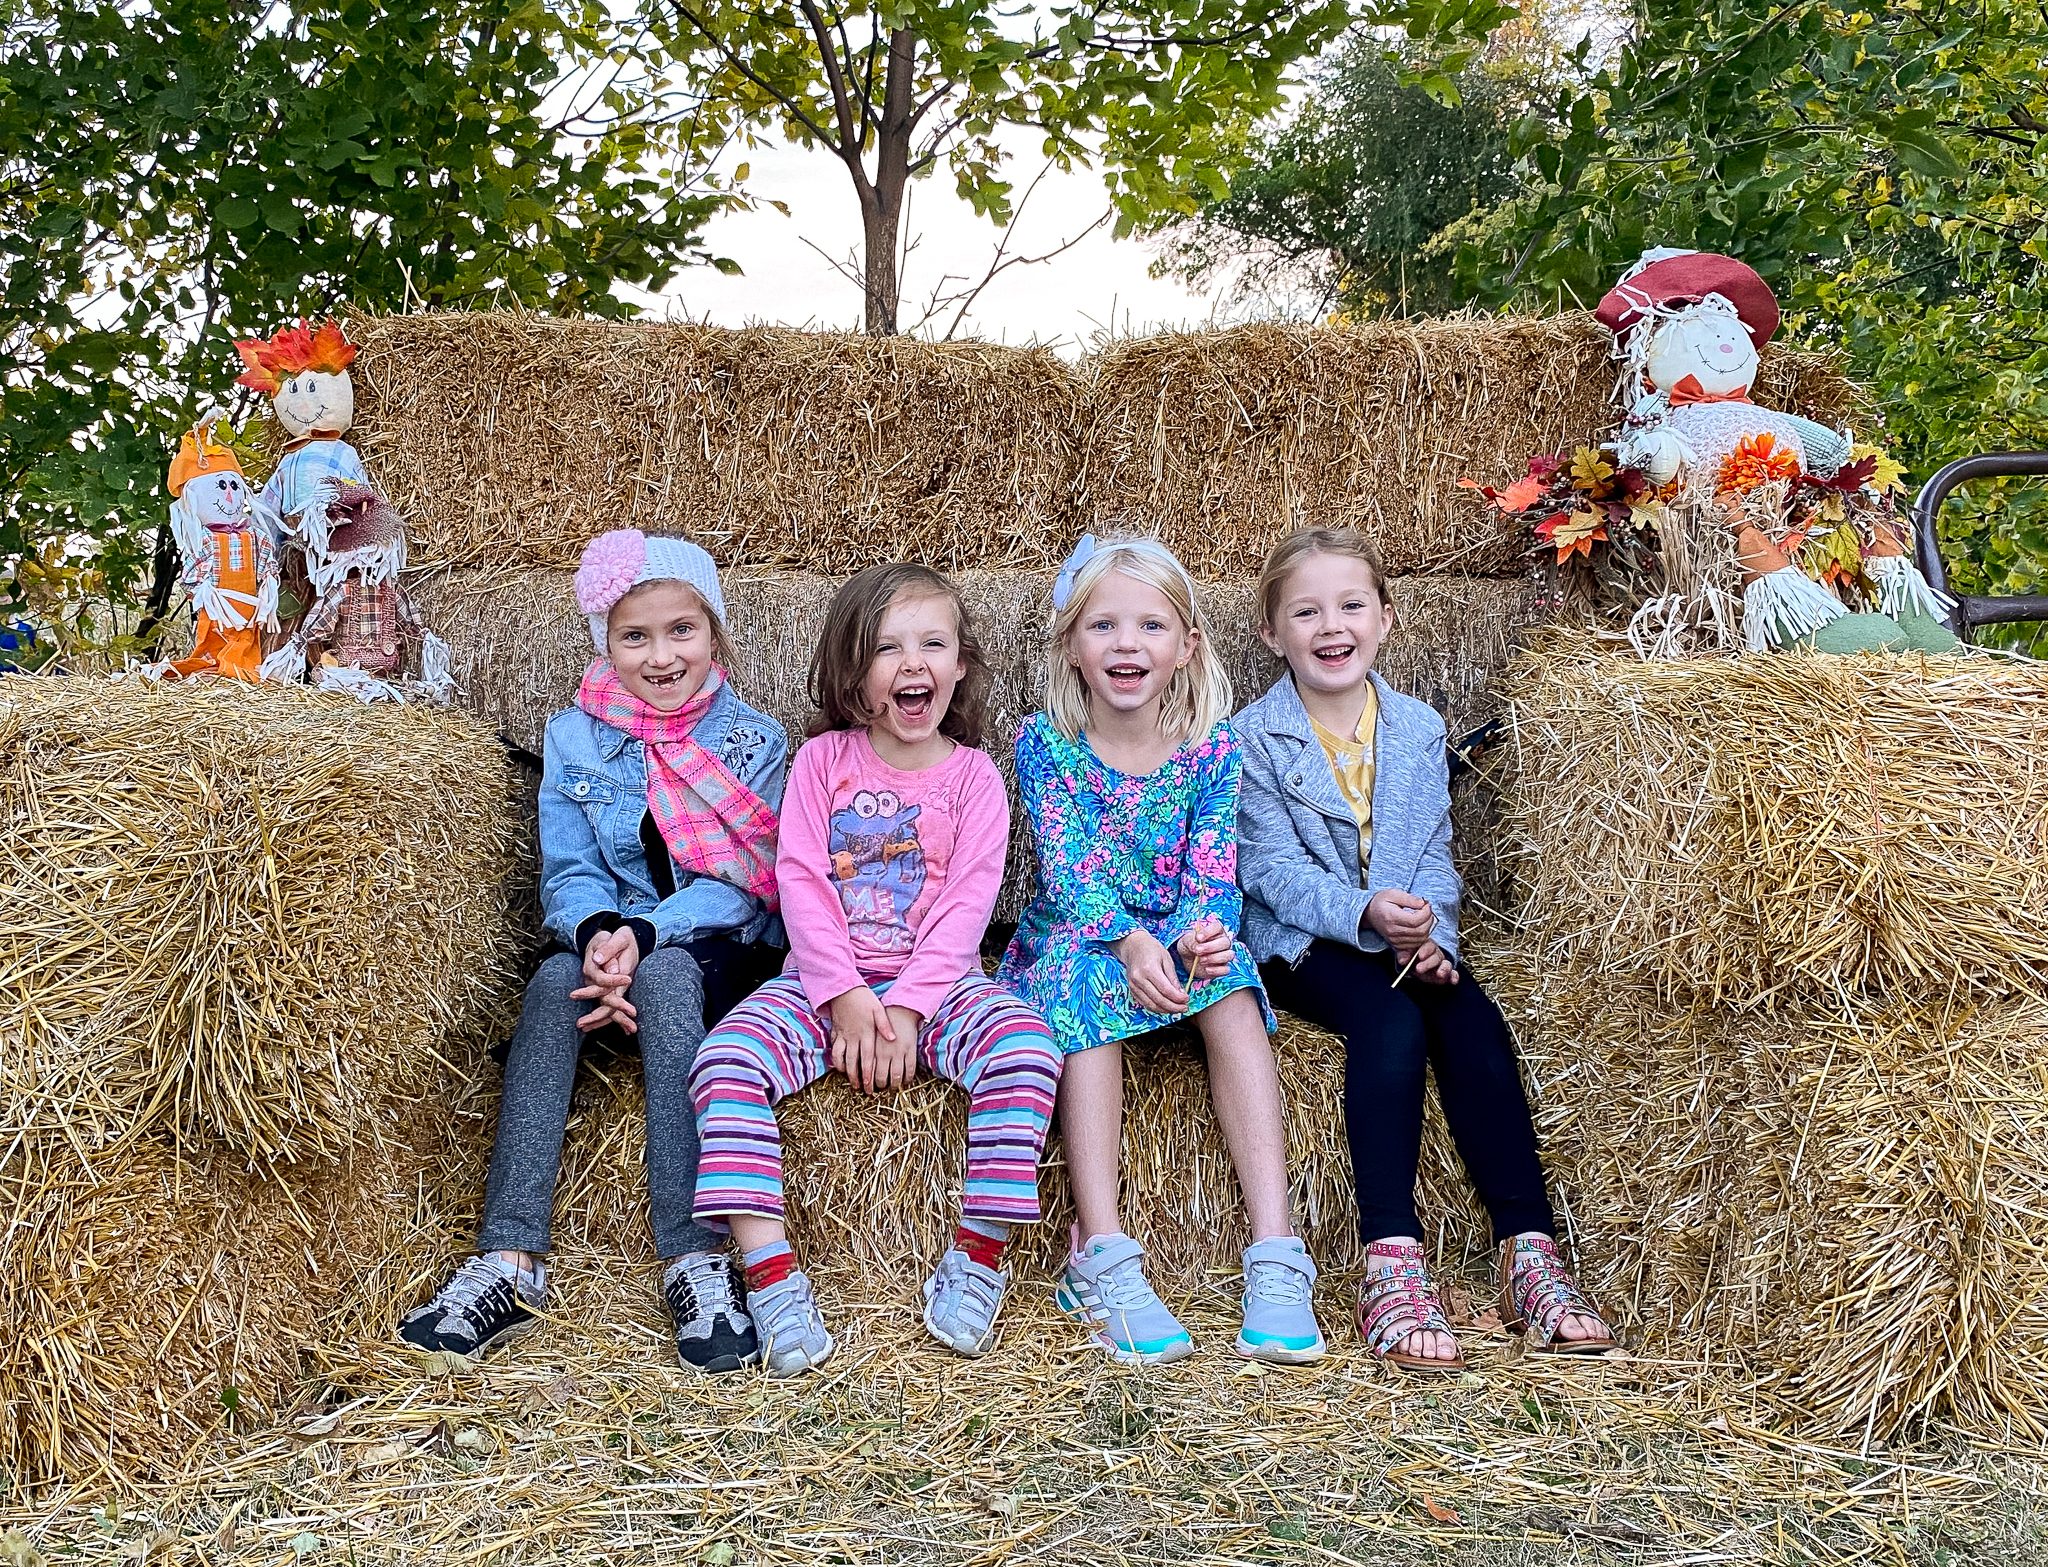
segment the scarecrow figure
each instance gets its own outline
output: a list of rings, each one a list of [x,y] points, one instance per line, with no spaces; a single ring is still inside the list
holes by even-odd
[[[157,678],[212,673],[252,681],[260,678],[262,630],[277,630],[278,564],[274,545],[253,516],[250,490],[234,453],[213,439],[210,417],[184,436],[169,473],[171,527],[184,561],[182,580],[198,613],[194,651],[188,658],[147,668]]]
[[[448,700],[453,688],[446,643],[429,632],[398,580],[406,560],[402,520],[393,506],[369,484],[336,477],[323,483],[321,505],[301,512],[296,535],[305,556],[314,602],[292,639],[263,665],[266,675],[293,680],[305,674],[309,653],[314,662],[310,677],[322,689],[345,690],[365,700],[405,700],[408,695],[424,695],[440,703]],[[404,678],[410,651],[417,644],[420,673],[416,682]]]
[[[302,319],[296,326],[284,328],[269,340],[238,340],[235,345],[246,369],[235,383],[270,396],[274,413],[289,437],[277,465],[262,488],[255,507],[275,545],[296,541],[307,514],[325,511],[327,480],[340,479],[367,486],[370,479],[355,448],[344,439],[353,418],[353,390],[349,367],[358,352],[332,320],[310,330]],[[288,611],[287,619],[299,613],[308,595],[304,560],[289,557],[286,562],[286,594],[298,607]]]
[[[1779,327],[1780,311],[1771,289],[1753,269],[1726,255],[1660,248],[1648,252],[1600,302],[1596,315],[1615,337],[1615,355],[1623,364],[1620,394],[1628,410],[1612,448],[1617,461],[1668,492],[1678,513],[1663,530],[1667,573],[1674,582],[1696,581],[1707,598],[1732,590],[1740,577],[1743,640],[1753,651],[1806,643],[1826,653],[1911,647],[1943,652],[1959,645],[1940,620],[1951,605],[1933,590],[1909,557],[1892,498],[1902,487],[1902,470],[1874,446],[1859,445],[1845,432],[1750,401],[1761,352]],[[1685,517],[1701,518],[1705,527],[1689,531]],[[1674,562],[1674,550],[1694,557]]]

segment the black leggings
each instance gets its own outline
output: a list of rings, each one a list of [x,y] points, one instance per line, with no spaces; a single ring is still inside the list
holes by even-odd
[[[1491,1219],[1496,1243],[1521,1232],[1553,1233],[1554,1218],[1544,1189],[1531,1115],[1502,1013],[1462,965],[1457,986],[1425,982],[1410,974],[1396,990],[1392,983],[1398,970],[1392,955],[1318,939],[1294,968],[1276,958],[1261,969],[1272,1003],[1344,1038],[1346,1046],[1346,1126],[1353,1167],[1361,1238],[1367,1244],[1391,1235],[1423,1235],[1415,1204],[1426,1066],[1433,1066],[1445,1118],[1458,1152]]]

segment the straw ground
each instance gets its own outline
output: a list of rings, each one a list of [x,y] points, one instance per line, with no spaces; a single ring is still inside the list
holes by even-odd
[[[230,1567],[686,1562],[1172,1564],[1321,1563],[1871,1563],[2038,1562],[2048,1558],[2039,1457],[1943,1443],[1921,1451],[1856,1451],[1785,1439],[1736,1391],[1685,1367],[1644,1361],[1565,1365],[1513,1353],[1499,1335],[1467,1327],[1473,1371],[1441,1385],[1399,1381],[1340,1335],[1331,1360],[1307,1371],[1250,1370],[1223,1348],[1235,1323],[1218,1285],[1189,1317],[1202,1347],[1196,1359],[1160,1373],[1121,1372],[1081,1346],[1038,1289],[1018,1301],[996,1353],[968,1363],[922,1343],[911,1305],[836,1279],[822,1285],[841,1346],[823,1373],[795,1384],[695,1377],[673,1366],[647,1275],[572,1256],[557,1262],[565,1297],[553,1322],[509,1357],[464,1380],[428,1380],[394,1354],[363,1366],[353,1397],[231,1440],[217,1460],[177,1484],[12,1506],[11,1560],[172,1562]],[[1325,1318],[1342,1316],[1343,1292],[1330,1289]]]

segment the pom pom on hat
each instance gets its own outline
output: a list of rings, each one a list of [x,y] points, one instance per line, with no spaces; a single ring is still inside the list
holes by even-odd
[[[647,535],[638,529],[620,529],[602,534],[585,547],[575,578],[577,606],[587,619],[594,647],[600,655],[607,651],[608,614],[632,589],[648,582],[674,580],[692,587],[722,626],[726,610],[715,563],[704,549],[684,539]]]

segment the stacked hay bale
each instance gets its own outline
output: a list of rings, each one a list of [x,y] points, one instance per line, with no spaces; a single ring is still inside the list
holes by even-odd
[[[1160,530],[1194,568],[1241,698],[1256,694],[1278,671],[1254,635],[1253,578],[1272,539],[1299,523],[1358,522],[1386,551],[1402,623],[1381,657],[1389,678],[1439,707],[1457,732],[1490,716],[1492,679],[1541,607],[1501,515],[1471,504],[1452,481],[1516,470],[1529,451],[1586,437],[1601,425],[1613,376],[1603,333],[1588,316],[1538,322],[1459,321],[1329,328],[1262,327],[1117,343],[1072,369],[1041,351],[692,326],[606,325],[500,314],[357,319],[358,434],[373,471],[410,515],[417,600],[450,644],[470,708],[535,752],[548,715],[571,701],[590,648],[571,599],[570,568],[582,543],[604,526],[687,533],[722,562],[742,692],[799,735],[807,715],[805,671],[830,592],[850,569],[884,558],[922,559],[956,574],[996,669],[989,748],[1006,770],[1017,723],[1039,704],[1050,570],[1082,531]],[[797,1205],[833,1229],[824,1251],[915,1281],[958,1179],[958,1096],[927,1088],[882,1116],[830,1084],[788,1110]],[[1163,1279],[1188,1282],[1234,1259],[1241,1219],[1194,1055],[1176,1044],[1132,1066],[1132,1093],[1161,1107],[1127,1149],[1134,1187],[1162,1217],[1151,1239]],[[561,1206],[570,1249],[646,1257],[635,1073],[626,1070],[591,1086],[577,1132],[598,1150],[586,1162],[572,1151]],[[1337,1110],[1340,1056],[1332,1041],[1290,1024],[1283,1041],[1307,1222],[1327,1260],[1355,1258]],[[1845,383],[1816,361],[1781,355],[1772,394],[1825,418],[1847,399]],[[1486,1238],[1456,1180],[1443,1180],[1441,1241],[1454,1257],[1482,1249]],[[1460,799],[1468,874],[1490,892],[1484,799]],[[1029,843],[1020,812],[1000,918],[1014,918],[1030,886]],[[856,1198],[874,1221],[858,1234],[829,1216]],[[469,1113],[478,1144],[488,1131],[488,1100]],[[1432,1167],[1450,1176],[1452,1161],[1433,1133]]]
[[[412,1108],[472,1061],[522,958],[507,922],[531,854],[499,743],[469,718],[228,682],[169,685],[54,676],[0,682],[0,986],[12,1002],[0,1027],[0,1197],[0,1468],[28,1479],[165,1468],[227,1417],[274,1412],[296,1393],[303,1349],[323,1335],[352,1333],[347,1285],[414,1217],[386,1198],[433,1151],[433,1122]]]
[[[1072,372],[1048,351],[796,331],[563,320],[506,312],[352,318],[357,406],[354,433],[370,470],[406,516],[413,561],[484,567],[573,566],[585,542],[621,525],[691,536],[727,565],[846,573],[878,559],[919,558],[943,568],[995,564],[1041,567],[1060,558],[1072,505],[1081,390]]]
[[[1551,1066],[1542,1121],[1569,1190],[1590,1286],[1659,1350],[1744,1362],[1798,1416],[1866,1437],[1947,1418],[1974,1430],[2040,1430],[2048,1389],[2048,1257],[2038,1223],[2048,1132],[2048,667],[1977,659],[1751,657],[1650,664],[1571,640],[1518,663],[1509,681],[1518,764],[1504,836],[1521,907],[1515,946],[1501,961],[1523,1034]]]

